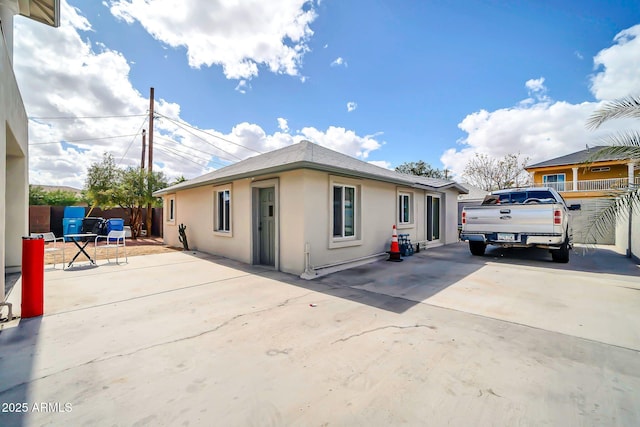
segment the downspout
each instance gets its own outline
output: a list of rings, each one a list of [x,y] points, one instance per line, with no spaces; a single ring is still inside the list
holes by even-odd
[[[627,258],[633,258],[632,247],[632,222],[633,212],[632,205],[630,202],[628,210],[628,247],[626,252]],[[635,191],[635,164],[632,160],[627,164],[628,168],[628,186],[630,191]]]
[[[628,242],[627,255],[628,259],[633,257],[632,248],[632,223],[633,211],[631,206],[630,204],[628,215],[629,215],[628,222]]]
[[[310,254],[310,245],[307,241],[305,244],[304,251],[304,271],[300,277],[302,278],[309,279],[313,278],[313,277],[317,276],[317,274],[313,269],[311,265]]]

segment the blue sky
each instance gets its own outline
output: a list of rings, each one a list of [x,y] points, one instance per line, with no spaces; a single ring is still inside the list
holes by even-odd
[[[637,1],[518,1],[302,1],[298,0],[225,2],[161,0],[108,0],[97,2],[67,0],[62,5],[62,26],[55,30],[18,17],[16,21],[14,55],[16,74],[30,118],[31,183],[82,186],[87,167],[108,150],[125,166],[139,163],[141,138],[133,137],[145,124],[150,86],[155,87],[156,109],[162,116],[155,126],[158,147],[154,154],[154,169],[190,178],[237,160],[307,139],[384,167],[392,168],[405,161],[423,160],[438,168],[449,168],[459,181],[466,162],[477,152],[497,157],[516,151],[534,162],[576,151],[594,143],[598,135],[585,130],[584,121],[602,101],[640,92],[640,8]],[[134,116],[103,119],[47,119],[51,117],[81,117]]]

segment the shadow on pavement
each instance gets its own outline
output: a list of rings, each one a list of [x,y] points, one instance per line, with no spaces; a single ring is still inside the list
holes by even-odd
[[[636,263],[611,249],[601,248],[593,248],[586,251],[578,248],[571,253],[571,261],[567,264],[554,263],[547,250],[514,248],[508,249],[488,247],[485,256],[480,257],[471,255],[466,243],[458,243],[421,251],[399,263],[379,261],[337,272],[309,281],[290,274],[280,272],[267,267],[249,265],[219,256],[195,252],[184,252],[195,257],[248,273],[263,276],[312,291],[345,299],[395,313],[402,313],[432,296],[470,276],[490,263],[494,263],[581,272],[618,274],[640,276],[640,269]]]
[[[0,425],[4,427],[26,425],[26,418],[37,402],[30,401],[29,389],[33,371],[34,360],[38,353],[38,340],[42,317],[26,319],[21,319],[18,326],[0,331],[0,401],[5,406],[0,413]]]
[[[614,274],[636,276],[640,276],[640,266],[632,259],[617,252],[612,248],[583,246],[574,248],[570,253],[570,261],[566,263],[557,263],[552,261],[550,252],[546,249],[532,248],[504,248],[492,246],[488,246],[485,255],[481,257],[472,257],[480,260],[541,267],[569,271]]]

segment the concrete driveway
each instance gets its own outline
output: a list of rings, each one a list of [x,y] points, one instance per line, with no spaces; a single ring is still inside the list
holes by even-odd
[[[547,252],[491,251],[484,258],[472,257],[463,244],[423,251],[401,263],[379,262],[311,281],[198,253],[173,253],[130,258],[127,265],[103,264],[93,269],[45,273],[45,316],[0,331],[0,425],[347,425],[638,425],[640,421],[640,334],[640,271],[635,263],[605,248],[574,255],[569,265],[551,264]],[[19,282],[9,298],[19,304]]]

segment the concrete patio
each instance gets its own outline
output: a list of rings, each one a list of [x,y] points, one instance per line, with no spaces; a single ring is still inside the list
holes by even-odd
[[[564,266],[511,253],[491,252],[485,258],[470,257],[465,245],[452,245],[419,253],[401,263],[376,263],[309,281],[277,272],[195,252],[178,252],[129,258],[128,265],[105,264],[89,269],[45,272],[45,316],[26,320],[0,331],[0,401],[6,404],[0,415],[1,426],[24,425],[349,425],[638,425],[640,421],[640,332],[640,278],[637,264],[606,249],[594,250]],[[19,281],[9,297],[19,309]]]

